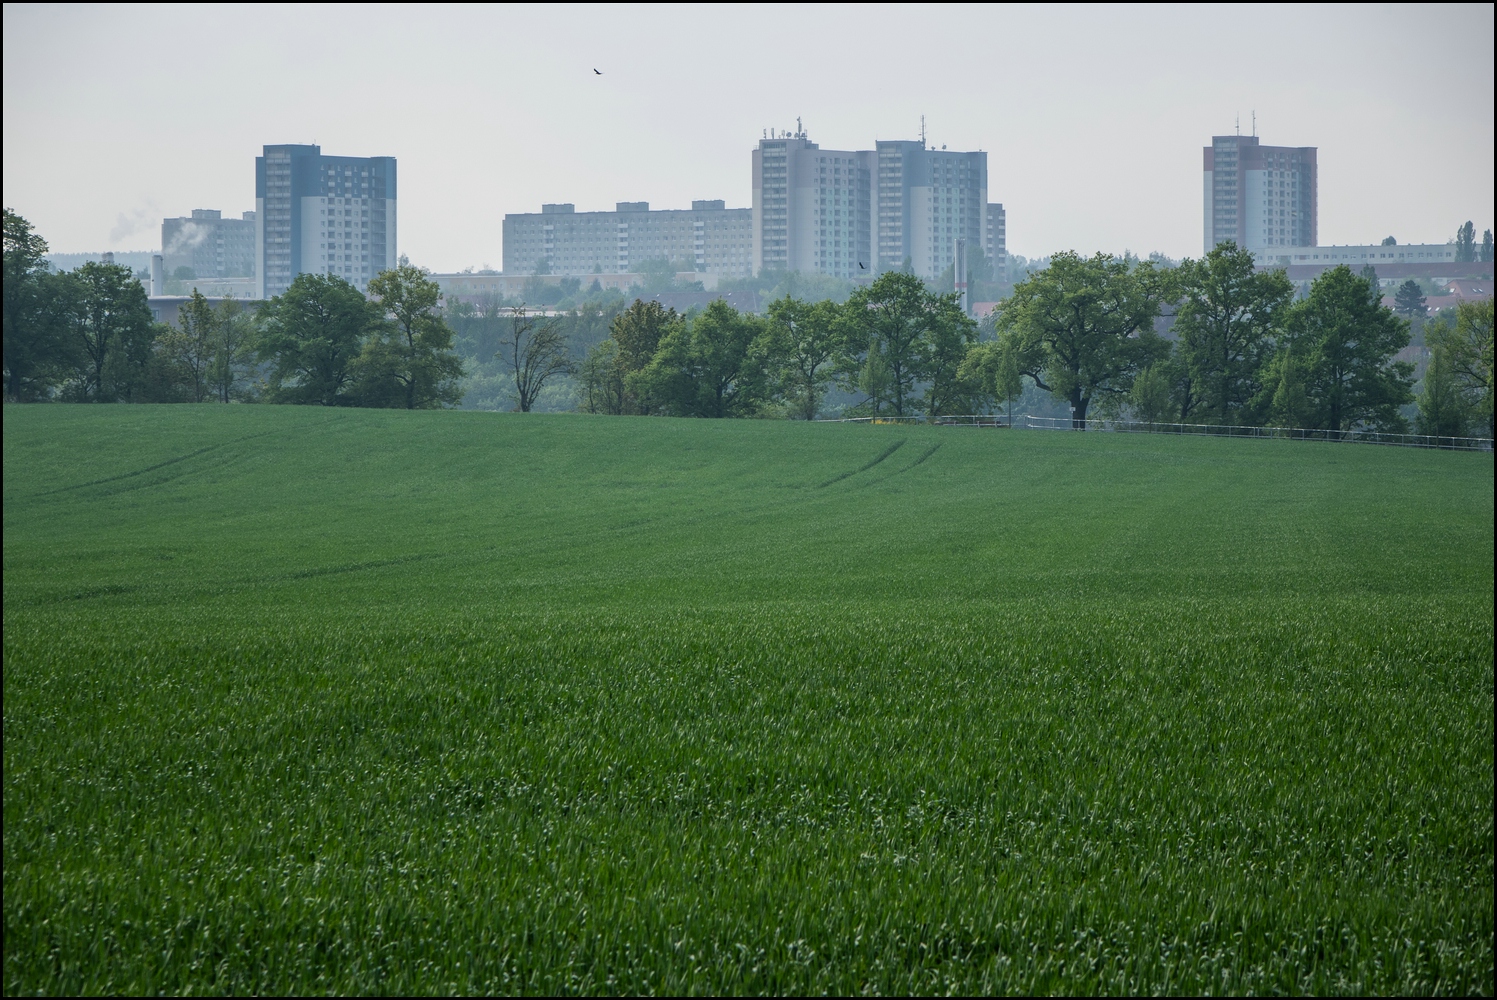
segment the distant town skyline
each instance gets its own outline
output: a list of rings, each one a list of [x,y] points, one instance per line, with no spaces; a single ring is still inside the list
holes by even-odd
[[[918,139],[923,114],[932,147],[988,152],[988,200],[1006,205],[1009,252],[1034,257],[1065,249],[1198,256],[1202,242],[1201,149],[1215,135],[1256,132],[1269,144],[1318,148],[1319,243],[1443,242],[1463,220],[1493,227],[1493,18],[1491,5],[1396,7],[1153,7],[879,8],[850,18],[845,8],[406,8],[372,22],[351,20],[343,7],[299,7],[293,33],[281,8],[5,5],[4,198],[60,252],[156,249],[163,220],[214,208],[233,218],[256,207],[252,159],[266,145],[315,142],[346,157],[392,156],[402,164],[400,252],[437,271],[501,264],[503,215],[567,201],[584,213],[632,200],[674,210],[706,198],[746,207],[752,198],[749,155],[768,129],[803,129],[826,149],[870,149],[870,139]]]

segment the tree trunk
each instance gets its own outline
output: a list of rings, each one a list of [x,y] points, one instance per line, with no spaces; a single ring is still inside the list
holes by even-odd
[[[1089,404],[1089,398],[1082,396],[1079,389],[1073,389],[1071,395],[1070,403],[1072,408],[1072,430],[1086,430],[1086,414]]]

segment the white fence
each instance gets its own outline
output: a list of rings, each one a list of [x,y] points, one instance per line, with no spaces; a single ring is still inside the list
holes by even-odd
[[[1493,439],[1386,433],[1368,429],[1338,431],[1315,429],[1146,422],[1129,420],[1088,418],[1083,428],[1069,418],[1039,417],[1026,414],[1014,414],[1011,425],[1007,416],[1002,414],[970,415],[902,417],[891,416],[844,418],[829,422],[856,422],[886,424],[918,424],[999,428],[1162,434],[1376,444],[1410,447],[1489,452],[1493,450]]]

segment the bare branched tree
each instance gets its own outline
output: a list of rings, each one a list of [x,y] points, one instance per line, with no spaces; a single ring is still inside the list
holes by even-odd
[[[528,314],[522,305],[513,310],[510,332],[501,340],[497,356],[510,370],[514,379],[514,392],[521,412],[530,412],[546,382],[554,377],[572,373],[574,366],[566,337],[555,323]]]

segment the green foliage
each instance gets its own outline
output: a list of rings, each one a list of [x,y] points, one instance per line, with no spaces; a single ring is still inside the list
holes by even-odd
[[[1032,274],[1017,285],[1000,318],[1000,329],[1019,355],[1021,371],[1037,385],[1069,403],[1076,425],[1084,428],[1088,409],[1095,400],[1104,395],[1126,398],[1136,374],[1169,352],[1169,345],[1152,330],[1162,300],[1170,294],[1171,281],[1150,263],[1134,264],[1100,253],[1089,259],[1067,252],[1055,255],[1046,269]]]
[[[787,296],[770,303],[768,314],[766,352],[772,368],[767,374],[775,394],[786,400],[796,414],[807,420],[815,419],[825,391],[836,376],[838,363],[848,352],[851,333],[844,311],[829,299],[810,303]]]
[[[1381,304],[1380,294],[1369,290],[1366,281],[1342,266],[1324,272],[1313,282],[1308,297],[1295,304],[1288,317],[1289,343],[1304,363],[1305,389],[1310,409],[1310,427],[1344,431],[1365,422],[1390,431],[1402,430],[1405,423],[1398,410],[1414,400],[1411,391],[1413,365],[1392,359],[1410,341],[1407,325]]]
[[[582,412],[611,415],[622,415],[625,411],[627,396],[624,384],[624,372],[619,359],[617,343],[610,337],[589,350],[578,369],[581,399],[578,406]]]
[[[176,376],[175,380],[185,388],[188,402],[202,403],[209,395],[219,339],[219,317],[214,307],[195,288],[190,298],[179,310],[177,328],[169,328],[159,337],[157,347]]]
[[[1426,435],[1460,437],[1467,435],[1469,406],[1463,396],[1452,372],[1448,351],[1440,344],[1432,348],[1418,398],[1418,433]]]
[[[1474,226],[1470,219],[1458,228],[1455,239],[1455,260],[1459,262],[1473,262],[1476,258]]]
[[[1295,357],[1292,345],[1287,345],[1276,357],[1269,373],[1268,386],[1272,387],[1273,394],[1270,401],[1269,413],[1271,426],[1291,428],[1308,428],[1312,422],[1312,408],[1305,389],[1306,372],[1305,365]]]
[[[74,291],[75,314],[70,333],[77,363],[72,377],[75,398],[90,401],[130,401],[147,381],[146,373],[152,359],[155,332],[145,292],[128,266],[99,262],[87,262],[68,275]]]
[[[67,366],[69,350],[65,335],[72,297],[66,280],[52,274],[46,259],[48,244],[23,217],[5,207],[3,237],[3,341],[6,400],[19,401],[46,398]]]
[[[897,417],[917,413],[923,407],[918,385],[932,377],[938,340],[959,339],[968,334],[975,340],[975,330],[950,331],[953,320],[944,304],[949,297],[934,294],[913,274],[893,270],[880,275],[871,285],[857,288],[845,306],[850,342],[868,346],[859,385],[872,402],[875,414],[886,399]],[[949,349],[942,360],[953,376],[961,360]]]
[[[573,366],[567,338],[554,320],[530,316],[522,306],[511,313],[509,334],[501,340],[497,355],[508,371],[514,387],[514,398],[521,412],[530,412],[543,391],[546,383],[570,373]]]
[[[1491,230],[1484,230],[1482,240],[1479,251],[1479,259],[1484,262],[1494,262],[1494,254],[1493,235]]]
[[[254,374],[255,344],[257,333],[253,315],[231,296],[220,302],[216,310],[212,359],[208,374],[209,389],[219,403],[254,399],[255,395],[252,380]]]
[[[1187,260],[1173,273],[1183,297],[1178,309],[1173,331],[1179,339],[1178,356],[1189,378],[1189,392],[1182,407],[1193,422],[1229,424],[1257,423],[1259,416],[1251,405],[1262,393],[1261,377],[1294,290],[1283,270],[1257,272],[1251,252],[1226,241],[1198,261]],[[1157,398],[1161,386],[1150,386],[1151,398]]]
[[[1151,436],[1019,433],[754,421],[607,421],[574,417],[260,407],[10,408],[5,419],[4,952],[8,993],[1297,994],[1491,993],[1493,954],[1492,456]]]
[[[1429,343],[1443,350],[1455,388],[1462,396],[1474,422],[1487,436],[1491,436],[1493,424],[1493,340],[1494,308],[1493,299],[1456,304],[1454,324],[1443,324],[1430,332]]]
[[[702,282],[694,280],[678,280],[677,276],[679,272],[694,271],[694,261],[657,258],[641,262],[638,266],[638,271],[643,279],[641,284],[630,291],[642,296],[650,296],[676,291],[704,291]]]
[[[454,405],[462,398],[459,382],[464,370],[461,361],[453,352],[453,333],[438,310],[440,288],[423,269],[406,264],[379,273],[370,281],[369,290],[387,319],[387,323],[371,325],[353,369],[358,381],[356,395],[364,405],[391,406],[413,409]]]
[[[1175,410],[1171,383],[1163,364],[1158,363],[1142,370],[1136,377],[1129,395],[1129,403],[1135,419],[1150,423],[1168,421]]]
[[[285,293],[262,306],[260,318],[262,329],[257,348],[260,359],[269,363],[266,396],[272,402],[351,406],[360,398],[352,391],[358,360],[366,338],[385,323],[378,305],[370,302],[351,284],[337,276],[304,273],[297,276]]]
[[[1396,311],[1407,318],[1411,323],[1424,318],[1427,314],[1426,299],[1418,282],[1412,279],[1408,279],[1398,289],[1394,297]]]
[[[768,347],[763,320],[739,313],[718,298],[690,323],[677,324],[663,336],[649,364],[625,381],[636,398],[649,401],[663,413],[673,416],[715,417],[754,415],[767,396],[765,355]]]

